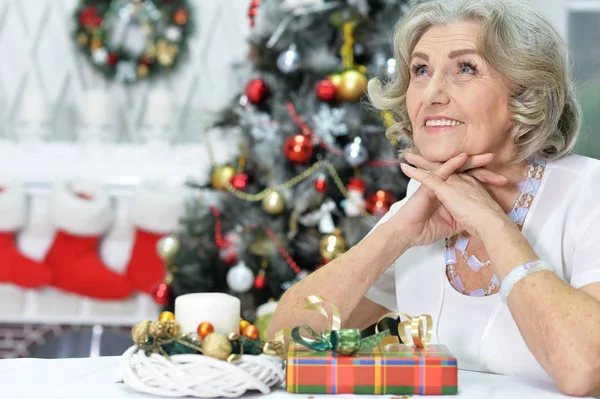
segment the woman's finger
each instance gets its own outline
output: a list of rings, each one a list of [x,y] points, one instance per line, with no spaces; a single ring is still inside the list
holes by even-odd
[[[494,157],[492,153],[483,154],[468,156],[465,162],[456,172],[464,172],[464,171],[484,166],[488,164],[492,161]],[[444,164],[441,162],[432,162],[425,159],[421,156],[416,154],[407,153],[405,157],[408,162],[413,165],[421,169],[427,170],[435,173],[439,167],[440,167]]]
[[[444,180],[445,180],[450,176],[458,171],[464,164],[468,158],[466,154],[462,153],[454,157],[447,161],[436,169],[436,170],[429,173],[419,169],[418,168],[419,172],[423,172],[427,175],[433,175]]]
[[[437,175],[406,164],[401,164],[401,168],[408,177],[420,182],[423,186],[428,188],[437,196],[440,186],[447,185],[445,179],[448,178],[443,175]],[[447,169],[438,171],[443,173],[450,169],[450,165],[447,165],[452,162],[455,158],[453,158],[444,164],[440,169],[444,168]],[[448,176],[452,175],[454,173],[450,172]],[[455,169],[459,167],[458,165]]]
[[[501,175],[495,173],[489,170],[482,168],[475,168],[477,169],[472,169],[465,172],[474,178],[482,183],[492,185],[500,186],[508,184],[508,179]]]

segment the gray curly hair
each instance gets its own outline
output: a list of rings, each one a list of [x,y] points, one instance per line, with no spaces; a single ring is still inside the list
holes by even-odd
[[[476,21],[481,23],[482,30],[477,44],[480,55],[512,83],[508,106],[512,122],[511,136],[516,148],[515,159],[520,161],[532,156],[549,161],[558,159],[571,152],[576,142],[581,123],[581,111],[577,101],[569,67],[568,52],[563,38],[546,17],[531,5],[511,0],[432,0],[417,5],[399,21],[395,29],[393,42],[394,54],[397,64],[397,72],[389,82],[383,82],[377,78],[371,79],[368,85],[368,94],[372,105],[381,110],[390,111],[394,116],[395,123],[385,132],[389,138],[408,139],[408,151],[414,150],[412,142],[412,127],[406,104],[406,93],[410,79],[410,63],[413,50],[424,33],[432,26],[465,21]]]

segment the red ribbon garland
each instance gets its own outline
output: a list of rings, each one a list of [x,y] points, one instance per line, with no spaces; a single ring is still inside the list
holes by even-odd
[[[284,258],[292,270],[297,274],[301,272],[301,268],[296,263],[286,250],[282,244],[277,238],[274,232],[268,227],[263,227],[269,237],[276,245],[280,253]],[[215,220],[215,241],[218,248],[223,249],[227,244],[222,234],[222,224],[219,210],[215,206],[211,206],[210,209],[214,216]],[[251,225],[242,229],[242,233],[249,230],[253,230],[258,228],[258,225]]]

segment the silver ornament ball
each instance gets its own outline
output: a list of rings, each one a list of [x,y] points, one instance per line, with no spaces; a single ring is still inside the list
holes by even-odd
[[[295,45],[291,45],[291,46],[280,54],[277,59],[277,66],[281,72],[289,74],[293,73],[297,71],[301,68],[301,56],[297,50]]]
[[[228,285],[231,290],[237,293],[242,293],[246,292],[252,288],[254,281],[254,275],[249,267],[245,264],[246,263],[242,261],[236,265],[229,270],[227,274],[226,279]]]
[[[344,158],[351,166],[356,167],[361,165],[367,161],[368,157],[368,151],[364,146],[360,137],[356,137],[352,143],[347,144],[344,148]]]

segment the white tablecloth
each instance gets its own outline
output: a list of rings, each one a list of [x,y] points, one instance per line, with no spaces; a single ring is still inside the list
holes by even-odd
[[[135,392],[118,382],[120,378],[118,371],[119,357],[101,357],[99,358],[46,360],[40,359],[18,359],[0,360],[0,398],[5,399],[130,399],[154,398],[151,396]],[[545,399],[564,398],[553,385],[541,382],[532,382],[510,377],[463,371],[459,371],[459,394],[456,398],[475,399],[511,398],[526,399]],[[278,389],[269,394],[266,399],[306,399],[311,395],[315,399],[349,397],[360,399],[370,399],[375,395],[324,395],[288,394],[284,390]],[[256,399],[263,395],[257,394],[247,394],[244,398]],[[429,398],[449,398],[452,396],[429,396]]]

